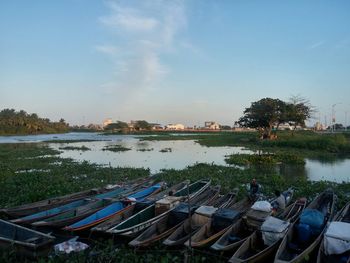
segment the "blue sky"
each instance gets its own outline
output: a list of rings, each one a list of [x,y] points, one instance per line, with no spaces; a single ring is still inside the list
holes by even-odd
[[[335,106],[337,122],[344,122],[347,110],[350,118],[350,1],[301,1],[193,0],[182,1],[150,0],[100,1],[70,0],[51,1],[1,0],[0,8],[0,108],[23,109],[57,121],[61,116],[72,124],[100,123],[107,117],[120,120],[142,119],[163,124],[174,123],[183,123],[187,125],[202,125],[207,120],[215,120],[222,124],[232,125],[252,102],[264,97],[271,97],[286,100],[293,95],[300,95],[309,99],[319,110],[315,118],[329,121],[332,104],[341,103]]]

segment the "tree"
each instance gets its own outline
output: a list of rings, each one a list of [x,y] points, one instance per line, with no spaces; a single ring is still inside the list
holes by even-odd
[[[273,126],[277,124],[278,125],[286,120],[286,103],[278,99],[264,98],[260,100],[251,104],[251,107],[245,109],[244,116],[239,119],[237,123],[242,127],[257,128],[263,138],[271,138],[271,134]]]
[[[288,123],[292,126],[294,126],[294,131],[299,124],[301,127],[305,127],[305,121],[310,118],[311,118],[313,113],[315,112],[314,108],[308,100],[298,95],[290,97],[290,103],[288,103],[287,117]]]
[[[108,124],[104,129],[107,130],[123,130],[128,129],[128,124],[124,122],[120,121],[116,121],[118,122]]]
[[[136,121],[136,123],[134,125],[135,130],[151,130],[152,127],[151,126],[147,121],[143,120],[138,120],[140,121]]]

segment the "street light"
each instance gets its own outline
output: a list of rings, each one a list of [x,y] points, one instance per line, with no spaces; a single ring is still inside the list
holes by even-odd
[[[334,109],[336,105],[343,104],[340,102],[338,103],[336,103],[332,105],[332,120],[331,120],[333,124],[332,125],[332,132],[334,132],[335,128],[335,111]]]

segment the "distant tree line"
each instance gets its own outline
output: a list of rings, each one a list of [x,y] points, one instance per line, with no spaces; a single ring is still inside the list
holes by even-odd
[[[264,98],[256,102],[252,102],[251,106],[245,109],[244,114],[237,122],[241,127],[253,128],[258,130],[262,138],[270,139],[275,136],[272,132],[274,127],[277,131],[281,124],[288,123],[295,130],[298,126],[305,127],[305,121],[311,117],[314,110],[309,101],[299,96],[293,96],[287,103],[279,99],[268,98]]]
[[[57,122],[53,122],[46,118],[41,118],[35,113],[30,114],[23,110],[17,111],[14,109],[3,109],[0,113],[0,135],[20,135],[33,134],[56,133],[63,133],[69,131],[69,126],[64,119],[61,119]]]
[[[149,131],[152,129],[152,125],[146,121],[144,120],[135,121],[132,125],[129,125],[125,122],[121,121],[117,121],[113,123],[108,124],[104,129],[105,131],[120,132],[139,131]]]

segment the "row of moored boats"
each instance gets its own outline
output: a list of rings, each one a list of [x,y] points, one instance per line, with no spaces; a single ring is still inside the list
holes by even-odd
[[[55,243],[55,237],[50,234],[43,234],[42,230],[62,230],[79,234],[87,233],[92,237],[113,237],[120,241],[129,240],[129,246],[137,248],[150,247],[160,242],[169,247],[185,246],[198,249],[209,249],[228,256],[230,262],[300,262],[313,255],[318,262],[350,262],[350,213],[349,204],[335,214],[336,196],[330,189],[320,194],[309,205],[304,197],[293,202],[293,190],[289,189],[283,193],[287,204],[286,209],[274,211],[266,200],[252,200],[247,197],[237,201],[237,192],[234,191],[225,195],[220,195],[220,186],[212,186],[210,180],[202,180],[192,183],[185,181],[167,188],[165,182],[155,183],[150,178],[136,180],[127,184],[115,185],[111,187],[91,190],[11,208],[1,209],[2,213],[13,219],[9,221],[0,220],[0,247],[5,248],[11,247],[25,256],[35,256],[47,254]]]

